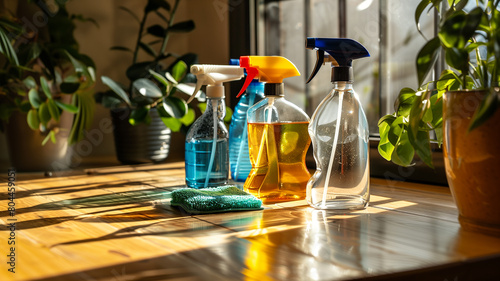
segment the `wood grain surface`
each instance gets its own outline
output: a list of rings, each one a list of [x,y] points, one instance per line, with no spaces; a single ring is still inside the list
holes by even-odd
[[[3,258],[0,268],[0,280],[261,280],[459,280],[500,280],[500,238],[461,230],[457,220],[457,211],[447,187],[414,184],[381,179],[372,179],[370,205],[366,210],[344,213],[316,210],[308,207],[304,200],[265,206],[265,210],[191,216],[169,205],[165,195],[171,190],[185,186],[183,162],[155,165],[121,166],[81,171],[60,172],[50,177],[35,173],[16,174],[16,217],[9,217],[7,193],[7,173],[1,175],[0,220],[2,227],[0,234],[0,254]],[[16,221],[15,242],[16,265],[14,273],[8,271],[9,238],[8,224]],[[152,202],[163,202],[162,206],[153,206]]]

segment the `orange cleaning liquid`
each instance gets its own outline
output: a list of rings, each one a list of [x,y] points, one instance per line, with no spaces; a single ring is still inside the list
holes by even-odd
[[[309,122],[292,122],[288,123],[248,123],[248,138],[250,158],[252,168],[248,177],[244,185],[245,190],[261,199],[265,203],[274,203],[287,201],[304,199],[306,195],[306,186],[309,179],[310,175],[305,164],[305,158],[307,150],[311,142],[308,132],[308,126]]]

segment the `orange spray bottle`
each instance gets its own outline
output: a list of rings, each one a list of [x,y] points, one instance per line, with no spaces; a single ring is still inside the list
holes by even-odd
[[[244,186],[244,190],[258,197],[265,203],[274,203],[294,200],[305,199],[306,195],[306,186],[310,176],[305,163],[306,152],[311,142],[308,132],[309,117],[304,111],[284,98],[284,88],[283,79],[288,77],[299,76],[299,72],[292,62],[281,56],[246,56],[240,58],[240,66],[245,68],[247,72],[247,77],[240,94],[243,93],[253,79],[258,78],[260,82],[265,82],[264,91],[265,98],[249,109],[247,114],[249,151],[252,168]]]

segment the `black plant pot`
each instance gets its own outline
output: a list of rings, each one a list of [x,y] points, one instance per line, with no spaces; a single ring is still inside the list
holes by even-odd
[[[111,110],[111,114],[114,126],[114,134],[116,153],[118,160],[123,164],[157,163],[165,161],[169,154],[171,135],[171,130],[166,127],[155,109],[151,109],[149,113],[151,117],[151,122],[149,125],[145,124],[140,124],[133,126],[129,123],[130,108],[120,108]]]

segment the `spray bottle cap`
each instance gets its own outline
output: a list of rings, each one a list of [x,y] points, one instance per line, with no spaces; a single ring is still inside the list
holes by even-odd
[[[281,84],[284,78],[296,76],[300,76],[300,73],[292,62],[285,58],[280,56],[242,56],[240,59],[240,66],[246,69],[247,75],[245,82],[237,97],[239,97],[246,89],[254,78],[258,78],[260,82],[267,82],[266,86],[272,84]]]
[[[331,81],[352,81],[352,60],[370,56],[366,48],[356,41],[348,38],[316,38],[308,37],[306,40],[306,48],[318,51],[317,52],[317,58],[315,67],[311,75],[306,83],[309,83],[314,77],[325,62],[332,62],[332,72]],[[326,51],[328,55],[324,55]]]
[[[222,84],[224,82],[233,81],[241,79],[244,75],[243,69],[237,66],[219,65],[208,65],[206,64],[202,65],[196,64],[191,66],[190,72],[197,76],[197,81],[196,88],[194,92],[186,103],[190,103],[194,98],[203,85],[207,85],[207,89],[206,91],[207,97],[215,98],[220,97],[224,98],[224,88]]]

